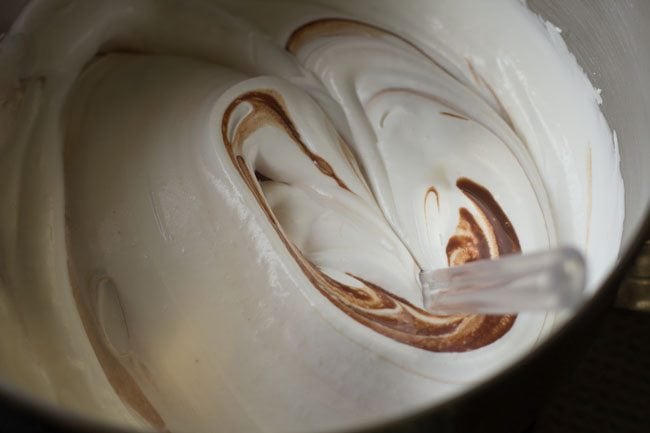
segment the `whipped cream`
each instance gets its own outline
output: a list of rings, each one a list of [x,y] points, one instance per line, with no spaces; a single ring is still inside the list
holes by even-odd
[[[110,421],[180,431],[300,431],[351,427],[382,420],[448,399],[520,358],[566,318],[551,313],[510,316],[435,316],[423,311],[418,271],[568,243],[584,251],[589,267],[589,291],[593,292],[616,260],[622,231],[623,189],[617,145],[598,107],[599,97],[554,28],[514,0],[479,4],[469,1],[212,1],[46,1],[33,1],[0,44],[0,306],[0,334],[17,356],[38,361],[19,366],[3,359],[0,366],[17,384],[61,405]]]

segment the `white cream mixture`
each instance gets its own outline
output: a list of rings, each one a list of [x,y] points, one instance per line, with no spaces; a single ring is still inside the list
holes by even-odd
[[[179,431],[308,431],[357,426],[385,419],[448,399],[511,364],[561,322],[552,314],[521,314],[517,317],[433,316],[422,310],[418,270],[557,245],[573,245],[585,252],[589,267],[589,291],[594,291],[617,257],[623,223],[623,188],[616,141],[598,107],[599,96],[564,45],[558,29],[533,14],[519,1],[248,1],[46,1],[34,1],[0,44],[0,334],[3,348],[0,373],[43,398],[102,419]]]

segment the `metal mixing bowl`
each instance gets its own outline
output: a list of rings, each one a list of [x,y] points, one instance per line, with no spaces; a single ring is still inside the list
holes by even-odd
[[[616,130],[620,145],[622,171],[625,182],[626,216],[620,261],[595,296],[571,320],[565,327],[506,371],[449,402],[381,425],[371,430],[458,432],[483,431],[522,431],[534,417],[542,401],[562,376],[562,371],[570,369],[588,339],[592,326],[611,305],[618,293],[620,305],[646,307],[640,296],[647,296],[648,281],[642,264],[634,269],[635,260],[642,260],[647,266],[648,258],[639,258],[644,241],[650,237],[650,88],[646,80],[650,69],[650,2],[645,0],[531,0],[527,3],[535,11],[562,29],[562,35],[595,86],[603,89],[603,110],[612,128]],[[4,377],[0,370],[0,425],[11,419],[12,431],[47,431],[51,432],[116,431],[84,417],[44,403],[26,389],[12,388],[12,377]],[[0,31],[7,29],[26,1],[22,0],[3,0],[0,6]],[[630,271],[637,274],[624,285],[625,291],[621,292],[621,283]],[[0,356],[11,358],[11,354],[3,353],[0,341]]]

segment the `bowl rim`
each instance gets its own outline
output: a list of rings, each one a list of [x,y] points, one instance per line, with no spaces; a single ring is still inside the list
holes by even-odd
[[[621,253],[615,265],[599,288],[559,329],[555,330],[539,344],[506,368],[449,399],[442,402],[406,412],[390,419],[372,421],[364,425],[340,430],[343,433],[371,433],[381,431],[391,431],[403,425],[434,417],[444,412],[452,412],[488,391],[497,387],[517,371],[524,371],[537,360],[546,354],[575,331],[581,328],[592,320],[591,314],[600,307],[610,307],[621,283],[640,254],[644,243],[650,239],[650,198],[639,222],[631,234],[629,243]],[[39,396],[30,393],[13,385],[4,378],[0,378],[0,414],[17,415],[23,425],[31,424],[48,427],[37,431],[60,432],[135,433],[143,430],[132,429],[109,421],[101,421],[70,409],[63,408]],[[12,419],[3,420],[0,426],[11,425]]]

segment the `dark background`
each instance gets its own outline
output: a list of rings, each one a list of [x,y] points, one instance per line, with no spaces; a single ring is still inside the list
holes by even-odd
[[[634,312],[612,308],[599,324],[589,348],[574,371],[553,395],[547,405],[542,411],[535,425],[530,428],[527,433],[550,433],[554,432],[599,433],[603,432],[622,433],[629,432],[650,433],[650,313]]]

